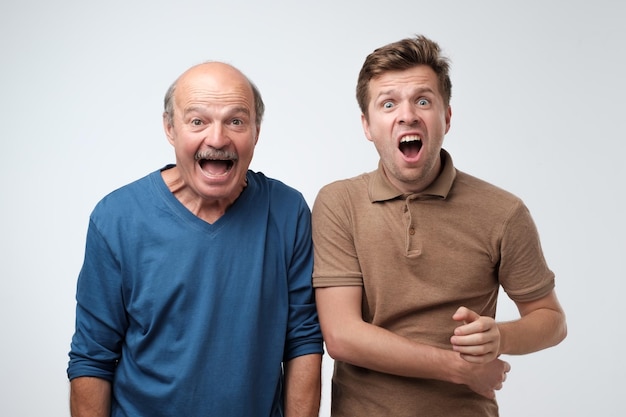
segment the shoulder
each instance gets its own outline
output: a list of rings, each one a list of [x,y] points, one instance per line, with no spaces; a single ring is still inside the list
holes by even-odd
[[[453,189],[454,193],[460,194],[466,196],[472,196],[476,199],[491,201],[496,200],[506,203],[513,204],[517,204],[521,203],[521,199],[513,193],[491,183],[466,173],[457,169],[457,174],[454,182]]]
[[[372,205],[369,191],[369,187],[373,177],[373,173],[369,172],[353,177],[332,182],[322,187],[317,195],[312,208],[312,214],[314,221],[319,224],[329,218],[331,222],[341,221],[352,222],[358,213],[362,213],[370,209]]]
[[[249,184],[252,184],[260,189],[264,189],[271,193],[292,195],[293,196],[301,196],[301,193],[293,187],[288,185],[284,182],[278,179],[266,176],[263,172],[257,172],[249,170],[247,174],[247,179]]]
[[[132,209],[139,205],[145,204],[146,200],[146,196],[154,190],[154,185],[160,177],[160,169],[143,177],[116,189],[104,196],[96,205],[92,213],[92,217],[100,215],[112,216],[116,214],[122,216]]]
[[[486,181],[457,170],[457,176],[453,186],[448,197],[450,207],[463,213],[467,216],[473,216],[477,218],[490,219],[491,224],[508,224],[512,219],[523,218],[530,218],[530,214],[528,209],[522,199],[513,193]]]
[[[375,171],[372,172],[365,173],[349,178],[334,181],[323,186],[318,193],[317,200],[333,199],[333,200],[339,197],[350,198],[356,195],[359,196],[368,196],[367,190]]]
[[[250,170],[247,174],[248,186],[251,192],[249,197],[246,199],[247,203],[256,206],[267,205],[272,213],[288,216],[292,214],[297,215],[303,212],[310,212],[309,207],[302,193],[294,187],[288,185],[282,181],[274,178],[268,177],[261,172],[255,172]]]

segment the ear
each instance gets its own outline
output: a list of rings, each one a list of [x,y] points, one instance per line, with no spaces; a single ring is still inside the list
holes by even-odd
[[[261,127],[260,124],[256,126],[256,134],[254,144],[255,142],[255,147],[258,142],[259,137],[260,135],[260,131]]]
[[[163,125],[166,136],[168,140],[171,145],[174,145],[174,136],[173,127],[171,123],[169,121],[168,113],[164,112],[162,118],[163,116]]]
[[[451,124],[451,119],[452,113],[451,106],[448,106],[445,117],[446,126],[445,131],[446,135],[447,134],[450,128]]]
[[[369,123],[366,116],[363,114],[361,114],[361,121],[363,129],[364,132],[366,137],[369,141],[373,141],[371,136],[369,127]]]

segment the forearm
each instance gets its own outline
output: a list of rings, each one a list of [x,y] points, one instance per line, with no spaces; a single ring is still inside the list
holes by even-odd
[[[454,351],[435,347],[411,341],[384,329],[366,323],[364,327],[356,330],[360,332],[360,336],[350,336],[350,332],[345,332],[346,337],[339,340],[334,338],[330,341],[326,339],[328,353],[337,360],[342,361],[384,373],[407,377],[438,380],[468,386],[472,391],[491,399],[495,398],[495,391],[500,389],[505,378],[505,374],[510,370],[509,364],[499,359],[480,364],[472,363],[462,359],[460,354]]]
[[[561,342],[567,335],[566,317],[554,290],[542,298],[527,302],[516,302],[520,315],[520,319],[508,322],[497,323],[500,334],[500,346],[498,352],[502,354],[517,355],[527,354],[553,346]]]
[[[505,373],[510,368],[507,363],[498,359],[482,364],[473,364],[462,359],[460,354],[449,349],[439,348],[411,340],[388,330],[363,321],[361,314],[362,289],[358,287],[330,287],[316,290],[316,298],[322,330],[329,355],[337,360],[384,373],[414,378],[431,379],[466,385],[476,392],[489,398],[495,398],[494,390],[500,388]]]
[[[516,321],[498,323],[501,336],[499,354],[521,355],[534,352],[557,345],[565,338],[567,333],[565,317],[563,311],[543,308],[531,312]]]
[[[285,417],[317,417],[319,412],[321,393],[321,354],[310,354],[294,358],[284,364],[285,370]]]
[[[349,363],[353,365],[385,373],[401,376],[416,378],[435,379],[449,382],[460,383],[462,368],[465,364],[455,352],[415,342],[380,327],[364,322],[354,322],[349,326],[343,327],[335,333],[329,329],[324,333],[327,348],[330,356],[336,360]]]
[[[459,383],[459,367],[465,366],[459,354],[450,350],[441,349],[414,341],[381,327],[363,321],[361,312],[362,292],[361,287],[330,287],[316,290],[317,307],[328,354],[336,360],[380,372],[407,377],[431,379]]]
[[[70,386],[70,408],[72,417],[110,417],[111,387],[109,382],[103,379],[91,377],[79,377],[72,380]]]

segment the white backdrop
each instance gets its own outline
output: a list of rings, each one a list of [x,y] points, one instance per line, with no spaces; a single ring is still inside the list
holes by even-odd
[[[624,193],[624,126],[626,6],[619,1],[453,1],[439,2],[363,0],[349,4],[326,0],[314,2],[110,0],[106,2],[23,0],[3,0],[0,4],[0,136],[2,143],[0,241],[0,416],[68,416],[67,353],[73,328],[75,280],[82,262],[88,216],[95,203],[108,192],[175,160],[161,128],[162,97],[167,87],[185,68],[208,59],[228,61],[243,70],[261,89],[268,108],[252,168],[283,180],[301,190],[311,205],[322,184],[376,168],[376,151],[362,134],[354,91],[358,71],[366,55],[378,46],[421,32],[438,41],[452,60],[453,106],[452,128],[444,143],[459,168],[514,192],[526,201],[539,228],[548,262],[557,275],[557,291],[568,315],[569,337],[558,347],[523,357],[508,357],[514,368],[498,397],[502,416],[625,416],[626,404],[622,397],[626,367],[622,309],[625,280],[626,234]],[[322,416],[329,416],[329,390],[332,359],[325,357]],[[499,310],[500,318],[514,318],[513,306],[502,298]]]

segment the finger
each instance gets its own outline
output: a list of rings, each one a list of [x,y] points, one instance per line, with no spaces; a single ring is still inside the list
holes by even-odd
[[[491,362],[494,358],[490,355],[470,355],[461,353],[460,356],[461,358],[470,363],[477,364],[485,364]]]
[[[451,337],[451,343],[455,345],[461,345],[465,346],[489,344],[493,342],[495,337],[484,324],[477,322],[472,323],[460,326],[454,329],[453,335]]]
[[[454,329],[453,335],[461,337],[465,337],[476,336],[471,342],[467,342],[464,344],[474,343],[476,344],[487,343],[494,339],[497,336],[494,332],[494,324],[489,318],[479,317],[478,319],[470,323],[464,324],[459,326]]]
[[[465,344],[462,342],[458,343],[453,343],[451,348],[455,351],[465,354],[469,354],[477,356],[482,355],[490,354],[495,351],[495,345],[492,343],[479,343]],[[457,339],[461,339],[459,338],[455,337]]]
[[[462,321],[466,323],[470,323],[475,321],[480,318],[480,315],[472,310],[462,306],[458,308],[452,318],[456,321]]]

